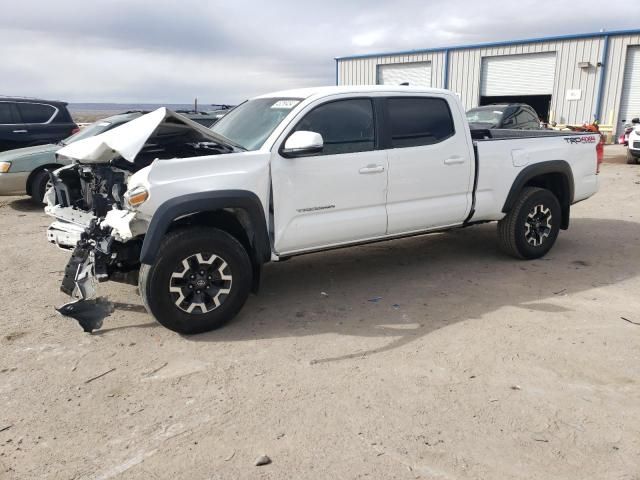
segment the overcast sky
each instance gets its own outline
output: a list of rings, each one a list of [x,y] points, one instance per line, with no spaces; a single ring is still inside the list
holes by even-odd
[[[445,46],[480,42],[631,28],[640,28],[638,4],[628,1],[501,1],[416,0],[380,2],[375,0],[255,1],[173,0],[104,0],[100,1],[42,0],[25,0],[5,4],[0,15],[0,94],[53,97],[73,102],[147,102],[190,103],[196,95],[202,102],[235,103],[256,94],[293,87],[334,84],[334,57],[349,54]]]

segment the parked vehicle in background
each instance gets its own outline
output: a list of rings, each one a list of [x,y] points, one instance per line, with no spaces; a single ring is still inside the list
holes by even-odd
[[[220,108],[213,110],[204,111],[182,110],[177,110],[175,112],[186,116],[190,119],[206,127],[210,128],[227,113],[229,112],[232,107],[224,105],[224,108]]]
[[[77,131],[78,127],[74,122],[67,108],[66,102],[17,97],[0,97],[0,152],[17,148],[54,143],[68,137]]]
[[[528,130],[538,130],[542,129],[540,121],[537,114],[533,108],[525,104],[497,104],[477,107],[467,110],[466,117],[471,129],[505,129]]]
[[[632,123],[626,123],[624,126],[623,131],[618,138],[618,143],[625,146],[628,146],[629,136],[635,127],[636,126]]]
[[[146,308],[163,326],[182,333],[198,333],[216,328],[239,313],[250,292],[258,289],[262,264],[311,252],[498,221],[498,241],[504,251],[517,258],[534,259],[547,254],[562,229],[568,229],[571,205],[590,197],[598,190],[599,135],[570,132],[491,130],[487,138],[473,141],[477,132],[470,132],[462,105],[453,91],[389,86],[361,86],[300,89],[263,95],[241,104],[208,130],[163,108],[103,134],[66,146],[57,153],[72,158],[74,163],[57,171],[47,195],[46,213],[56,218],[46,233],[50,242],[73,251],[60,289],[77,300],[59,309],[62,313],[75,317],[87,332],[100,327],[101,321],[82,315],[95,304],[97,282],[111,280],[137,284]]]
[[[629,164],[636,164],[640,163],[640,118],[634,118],[631,122],[635,125],[628,137],[627,162]]]
[[[41,145],[0,152],[0,196],[17,195],[30,195],[35,203],[41,203],[44,195],[49,177],[47,171],[53,171],[71,162],[68,158],[56,156],[55,152],[65,145],[100,134],[150,112],[142,111],[130,111],[120,114],[111,116],[88,125],[73,135],[55,144]],[[207,127],[214,124],[222,115],[216,112],[185,112],[181,114]]]
[[[67,138],[56,143],[35,146],[0,152],[0,195],[4,196],[11,195],[21,195],[26,194],[31,195],[34,202],[41,203],[49,180],[47,170],[53,171],[69,163],[69,159],[62,157],[56,157],[55,153],[62,147],[76,141],[91,137],[123,124],[148,112],[132,111],[102,119],[89,125]]]

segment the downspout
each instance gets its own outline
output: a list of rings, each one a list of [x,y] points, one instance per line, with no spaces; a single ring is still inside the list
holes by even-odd
[[[443,82],[444,86],[443,85],[444,90],[449,88],[449,49],[446,49],[444,53],[445,53],[444,68],[444,78]]]
[[[605,35],[604,38],[603,52],[602,53],[600,63],[600,75],[598,91],[595,110],[594,115],[594,119],[600,123],[603,116],[602,107],[603,93],[608,62],[609,35]]]
[[[337,58],[335,60],[335,84],[336,86],[339,85],[338,78],[339,78],[338,73],[339,73],[338,68],[339,68],[338,66],[339,62]]]

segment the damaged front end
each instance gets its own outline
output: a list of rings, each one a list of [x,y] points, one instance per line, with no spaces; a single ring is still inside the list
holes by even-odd
[[[61,307],[58,311],[79,321],[85,332],[100,328],[104,316],[110,312],[101,307],[96,309],[101,299],[96,299],[98,282],[110,280],[137,285],[140,248],[147,223],[137,212],[127,209],[125,202],[126,181],[131,173],[108,167],[74,164],[51,176],[52,187],[47,191],[45,212],[56,219],[47,230],[47,240],[65,249],[72,249],[72,254],[65,268],[61,290],[73,298],[72,302]],[[101,316],[98,310],[105,310]]]
[[[72,163],[50,174],[51,186],[45,196],[45,212],[56,219],[47,230],[47,241],[73,251],[65,270],[61,290],[73,298],[72,302],[58,309],[60,313],[77,319],[86,332],[100,328],[102,322],[101,313],[111,313],[106,301],[97,296],[97,283],[109,280],[137,285],[142,243],[151,218],[137,209],[151,196],[148,175],[155,161],[189,157],[217,155],[236,151],[239,147],[231,144],[208,129],[165,108],[160,108],[97,136],[77,141],[60,149],[56,154],[71,159]]]

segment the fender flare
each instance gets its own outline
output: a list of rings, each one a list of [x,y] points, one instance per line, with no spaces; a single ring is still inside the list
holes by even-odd
[[[532,179],[539,176],[553,173],[562,175],[566,182],[565,186],[568,190],[567,192],[566,205],[563,205],[563,199],[559,199],[563,208],[567,208],[573,203],[574,195],[574,179],[572,169],[568,162],[561,160],[554,160],[534,164],[526,167],[517,175],[510,189],[502,209],[502,213],[508,213],[516,202],[519,194],[526,184]]]
[[[153,216],[143,242],[140,254],[140,262],[149,265],[153,264],[162,241],[164,237],[174,220],[196,213],[219,210],[227,208],[237,208],[242,209],[248,214],[252,227],[252,232],[248,232],[255,259],[259,264],[268,262],[271,257],[271,248],[263,206],[255,193],[243,190],[219,190],[215,191],[201,192],[174,197],[162,203]]]

